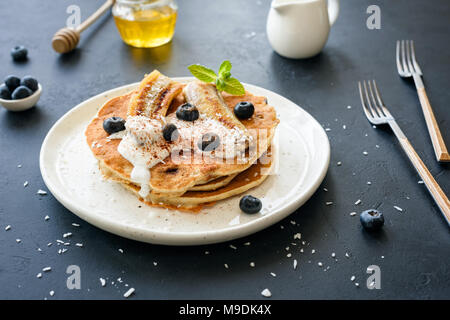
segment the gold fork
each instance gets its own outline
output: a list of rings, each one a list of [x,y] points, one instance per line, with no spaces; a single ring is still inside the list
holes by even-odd
[[[364,112],[370,123],[377,125],[384,124],[389,125],[397,138],[406,154],[422,179],[441,211],[450,227],[450,203],[448,198],[433,177],[412,146],[411,144],[400,128],[392,115],[386,107],[382,100],[378,89],[375,80],[372,80],[372,82],[368,81],[358,82],[360,97]]]
[[[397,69],[400,76],[404,78],[413,77],[428,130],[430,135],[437,160],[441,162],[450,162],[450,155],[447,149],[435,117],[422,80],[422,71],[416,59],[415,54],[414,44],[412,40],[402,40],[397,42],[396,51],[396,57]]]

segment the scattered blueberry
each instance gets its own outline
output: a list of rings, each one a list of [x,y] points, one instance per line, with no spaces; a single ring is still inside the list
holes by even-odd
[[[6,77],[4,82],[6,86],[7,86],[11,93],[12,92],[20,85],[20,78],[17,77],[13,75],[10,75]]]
[[[1,99],[10,100],[11,98],[11,93],[7,86],[5,84],[1,84],[3,85],[0,85],[0,97]]]
[[[219,145],[220,143],[220,139],[218,135],[214,133],[207,133],[203,135],[201,139],[198,143],[198,148],[202,150],[207,152],[215,150]]]
[[[368,209],[370,210],[363,211],[360,215],[360,221],[363,227],[367,230],[374,231],[379,229],[383,226],[384,222],[384,218],[383,214],[379,211],[374,209]]]
[[[188,103],[185,103],[178,108],[176,112],[176,115],[178,119],[186,121],[194,121],[198,119],[199,117],[199,113],[198,109],[194,106]]]
[[[262,206],[262,204],[261,200],[257,198],[250,195],[245,195],[247,196],[242,197],[239,203],[239,206],[242,211],[249,214],[253,214],[257,213],[261,210]]]
[[[125,121],[123,118],[119,117],[111,117],[106,119],[105,119],[103,123],[103,128],[108,134],[112,134],[117,132],[125,130]]]
[[[168,124],[166,124],[163,128],[163,136],[166,141],[174,141],[178,139],[179,133],[176,126],[174,124],[170,123]]]
[[[30,89],[24,86],[18,86],[13,92],[11,96],[13,100],[17,100],[26,98],[32,95],[33,93]]]
[[[27,59],[28,50],[23,46],[15,46],[11,51],[11,55],[14,61],[23,61]]]
[[[246,119],[251,118],[254,112],[254,106],[251,102],[244,101],[237,103],[234,108],[234,112],[238,119]]]
[[[37,91],[38,87],[38,81],[34,78],[33,77],[28,75],[23,77],[20,82],[20,85],[26,86],[27,87],[33,92]]]

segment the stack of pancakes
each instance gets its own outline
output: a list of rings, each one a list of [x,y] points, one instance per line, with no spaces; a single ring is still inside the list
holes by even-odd
[[[213,159],[192,163],[182,163],[175,161],[169,156],[162,162],[150,168],[150,192],[143,199],[139,194],[140,186],[129,178],[134,166],[120,154],[117,149],[121,139],[113,139],[103,128],[103,120],[112,117],[120,117],[126,120],[129,116],[142,115],[151,118],[164,117],[169,120],[174,114],[178,107],[186,102],[184,84],[174,81],[155,70],[143,79],[139,88],[132,92],[112,99],[105,103],[88,126],[85,133],[87,142],[98,161],[100,170],[105,177],[119,183],[148,204],[181,209],[196,210],[205,205],[242,193],[262,183],[268,175],[273,163],[271,145],[278,121],[274,107],[268,105],[265,97],[256,96],[247,91],[242,97],[217,92],[213,84],[199,83],[195,86],[200,92],[193,92],[200,97],[204,103],[211,101],[211,108],[199,108],[200,113],[204,112],[230,127],[234,125],[244,128],[252,138],[244,161],[224,161],[224,159]],[[234,106],[241,101],[251,102],[256,110],[250,119],[238,120],[233,113]],[[224,103],[225,109],[215,106],[213,100],[218,98]],[[192,149],[193,153],[202,151]],[[211,94],[218,95],[210,98]]]

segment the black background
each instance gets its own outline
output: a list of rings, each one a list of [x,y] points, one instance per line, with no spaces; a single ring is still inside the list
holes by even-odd
[[[80,5],[83,20],[100,5],[103,1],[79,1],[22,0],[0,2],[0,76],[31,74],[38,78],[44,90],[38,106],[18,114],[0,110],[0,158],[0,299],[122,299],[126,284],[137,289],[132,299],[265,299],[259,294],[267,286],[275,299],[422,299],[450,297],[450,264],[449,229],[429,194],[389,130],[372,128],[362,114],[356,85],[358,80],[375,78],[386,102],[402,128],[444,191],[450,190],[449,166],[436,162],[414,86],[397,75],[395,65],[395,40],[413,38],[430,99],[445,139],[450,148],[449,113],[450,4],[447,0],[341,1],[341,12],[323,52],[315,58],[304,60],[290,60],[280,57],[271,50],[265,35],[265,25],[270,1],[233,1],[179,0],[179,14],[175,36],[171,44],[152,50],[132,49],[121,42],[110,14],[104,17],[83,33],[78,50],[61,57],[50,49],[52,34],[66,23],[66,7],[71,4]],[[233,75],[242,81],[270,89],[298,103],[327,128],[332,150],[330,169],[321,187],[305,205],[283,221],[254,235],[223,244],[193,247],[172,247],[151,245],[124,239],[100,230],[78,219],[49,195],[41,197],[36,194],[37,189],[46,189],[40,174],[38,160],[41,143],[55,121],[70,109],[87,98],[118,86],[138,81],[155,67],[168,76],[188,76],[187,66],[195,62],[216,67],[227,58],[234,64]],[[352,217],[348,213],[374,207],[384,212],[387,222],[382,233],[372,235],[362,231],[358,216]],[[67,290],[65,269],[72,264],[80,266],[82,274],[82,290]],[[381,290],[368,290],[365,285],[367,265],[380,265],[382,275]],[[381,9],[381,30],[366,29],[367,6],[377,3]],[[8,51],[19,43],[30,49],[27,63],[13,63]],[[68,251],[59,256],[55,240],[67,232],[73,232]],[[298,231],[307,243],[304,254],[290,244]],[[35,277],[47,265],[53,269],[40,279]],[[285,246],[290,246],[294,257],[286,258]],[[100,287],[99,277],[108,278],[107,287]],[[359,289],[349,279],[353,275],[360,284]],[[292,268],[293,258],[300,262],[296,271]],[[83,242],[84,248],[74,247],[75,242]],[[337,262],[331,258],[331,252],[336,252]],[[357,199],[363,200],[360,206],[353,205]],[[55,290],[55,297],[49,297],[49,290]],[[395,211],[394,205],[403,208],[403,212]],[[5,225],[12,225],[12,230],[4,231]],[[250,261],[257,263],[255,269],[249,266]],[[80,228],[72,227],[73,222],[81,224]]]

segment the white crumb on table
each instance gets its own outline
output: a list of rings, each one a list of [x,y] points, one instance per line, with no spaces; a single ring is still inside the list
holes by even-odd
[[[301,233],[297,233],[295,234],[294,235],[294,241],[296,239],[300,240],[301,238]]]
[[[7,231],[11,229],[11,227],[12,226],[8,225],[5,227],[5,231]]]
[[[229,268],[228,264],[225,263],[224,266],[227,270]]]
[[[262,296],[267,297],[271,297],[272,295],[269,289],[265,288],[267,289],[264,289],[261,293]]]
[[[352,281],[353,282],[356,278],[353,274],[350,279],[350,281]]]
[[[50,218],[47,214],[44,218],[45,221],[49,220]]]
[[[236,250],[237,248],[237,247],[233,245],[229,245],[230,248]]]
[[[54,296],[55,292],[53,290],[49,292],[50,296]]]
[[[269,274],[273,277],[276,277],[276,274],[272,272]]]
[[[395,209],[401,212],[403,211],[403,209],[397,206],[393,206]]]
[[[106,280],[103,278],[99,278],[102,288],[103,287],[107,286],[106,285]]]
[[[361,200],[359,199],[353,204],[358,205],[361,203]]]
[[[37,278],[41,278],[42,277],[42,273],[38,273],[36,276]]]
[[[25,187],[27,187],[29,183],[28,181],[25,181],[23,185]]]
[[[255,267],[255,263],[254,262],[250,262],[250,266],[253,267]]]
[[[327,207],[328,205],[332,205],[334,203],[330,201],[328,202],[326,202]]]
[[[52,270],[51,267],[45,267],[41,270],[44,272],[48,272]]]
[[[127,298],[132,295],[135,291],[135,289],[133,288],[131,288],[125,292],[123,296],[126,298]]]
[[[47,195],[47,192],[41,189],[40,188],[37,192],[38,195]]]
[[[293,263],[293,267],[295,271],[297,267],[297,265],[298,263],[296,259],[294,259]]]
[[[119,248],[118,251],[123,254],[124,253],[123,249]]]
[[[358,213],[355,212],[352,212],[351,211],[350,216],[354,216]]]

